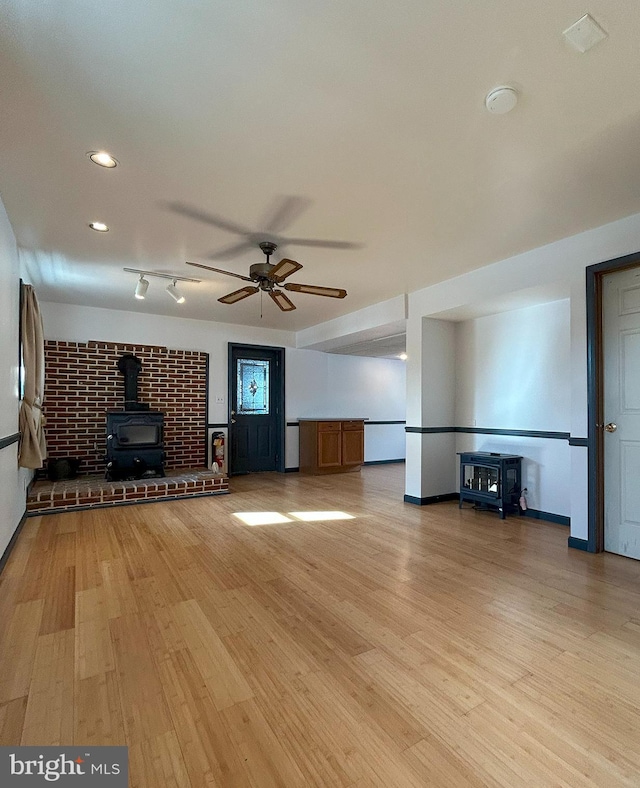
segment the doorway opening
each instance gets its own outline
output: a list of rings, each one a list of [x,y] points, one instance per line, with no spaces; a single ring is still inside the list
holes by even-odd
[[[229,401],[229,475],[234,475],[270,471],[285,472],[285,399],[284,372],[285,348],[233,343],[229,343],[228,361]]]

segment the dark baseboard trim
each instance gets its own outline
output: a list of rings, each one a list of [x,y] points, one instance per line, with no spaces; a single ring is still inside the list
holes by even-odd
[[[0,438],[0,450],[11,445],[18,442],[20,438],[20,433],[19,432]]]
[[[521,510],[521,516],[529,517],[535,519],[547,521],[566,526],[570,526],[570,517],[533,509],[528,509],[523,512]]]
[[[575,446],[588,447],[589,443],[588,438],[569,437],[569,446]]]
[[[364,466],[385,464],[400,463],[405,463],[405,459],[401,458],[402,459],[375,460],[377,461],[367,461],[363,463]],[[284,473],[292,473],[300,471],[299,467],[289,467],[285,469]]]
[[[459,500],[459,493],[449,493],[440,495],[424,497],[421,498],[407,495],[404,495],[404,502],[416,505],[428,505],[448,501]]]
[[[588,552],[595,552],[594,550],[590,549],[589,542],[585,540],[570,536],[568,539],[568,547]]]
[[[20,533],[26,521],[28,514],[26,510],[25,510],[0,560],[0,572],[1,574]]]
[[[521,512],[522,515],[532,518],[551,522],[565,526],[570,526],[570,518],[566,516],[556,514],[528,508],[525,512]],[[404,497],[404,502],[416,505],[427,505],[447,501],[459,500],[459,493],[450,493],[441,495],[424,497],[422,498],[406,495]],[[579,548],[583,550],[588,548]]]

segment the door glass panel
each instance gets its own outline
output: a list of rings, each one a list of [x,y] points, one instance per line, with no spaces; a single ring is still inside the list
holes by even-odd
[[[269,360],[238,359],[236,370],[237,402],[237,413],[241,415],[269,415]]]

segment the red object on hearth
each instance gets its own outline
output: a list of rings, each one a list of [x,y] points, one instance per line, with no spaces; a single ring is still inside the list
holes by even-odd
[[[213,466],[217,466],[218,471],[222,473],[224,469],[225,441],[225,435],[221,432],[214,432],[212,435],[212,454],[213,454],[212,470],[217,470]]]

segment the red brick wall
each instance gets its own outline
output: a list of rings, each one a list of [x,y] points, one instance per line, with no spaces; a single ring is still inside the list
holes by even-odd
[[[168,469],[205,467],[207,362],[208,354],[200,352],[171,350],[164,347],[96,342],[81,343],[47,340],[45,344],[45,400],[46,432],[49,458],[78,457],[82,459],[81,473],[103,473],[105,466],[103,458],[106,450],[106,410],[124,410],[124,377],[117,367],[118,360],[124,353],[131,353],[141,360],[142,368],[138,377],[139,400],[149,404],[151,410],[158,410],[165,414],[164,442]]]

